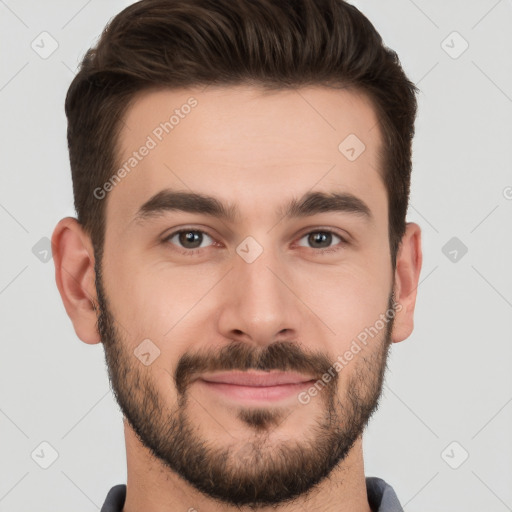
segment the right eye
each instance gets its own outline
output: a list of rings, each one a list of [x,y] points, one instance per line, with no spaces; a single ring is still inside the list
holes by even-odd
[[[201,230],[193,229],[181,229],[171,233],[162,240],[162,243],[170,243],[175,246],[180,254],[189,255],[195,254],[199,250],[208,246],[208,244],[204,245],[205,237],[213,240],[207,233]]]

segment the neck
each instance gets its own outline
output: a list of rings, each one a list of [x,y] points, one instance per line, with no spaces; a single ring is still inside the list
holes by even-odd
[[[136,512],[142,510],[146,512],[182,511],[193,512],[253,512],[255,508],[229,506],[201,493],[153,456],[137,437],[125,419],[124,421],[125,439],[127,455],[127,491],[123,512]],[[358,438],[345,459],[322,481],[306,496],[297,498],[292,502],[280,505],[258,508],[258,512],[293,512],[299,510],[306,512],[322,510],[322,512],[371,512],[367,497],[362,448],[362,439]]]

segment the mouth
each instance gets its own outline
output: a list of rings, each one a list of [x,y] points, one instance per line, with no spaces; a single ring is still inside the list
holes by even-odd
[[[315,380],[311,376],[290,372],[279,372],[236,371],[231,372],[204,374],[195,381],[208,391],[221,395],[230,399],[245,402],[273,402],[286,399],[295,396],[303,389],[311,385]]]

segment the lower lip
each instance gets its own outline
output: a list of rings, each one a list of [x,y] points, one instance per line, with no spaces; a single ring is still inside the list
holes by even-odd
[[[274,402],[298,395],[302,390],[310,386],[313,381],[289,384],[285,384],[272,386],[246,386],[231,384],[211,382],[200,379],[197,382],[202,384],[208,389],[232,399],[244,401]]]

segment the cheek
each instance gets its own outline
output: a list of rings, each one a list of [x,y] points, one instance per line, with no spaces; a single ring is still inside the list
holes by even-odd
[[[105,264],[104,281],[108,281],[107,286],[107,293],[117,305],[117,312],[126,323],[150,329],[160,328],[162,336],[201,296],[200,292],[211,278],[207,278],[205,283],[205,277],[198,274],[200,268],[196,266],[186,269],[179,267],[173,267],[170,262],[154,263],[146,261],[135,252],[126,252],[116,261],[112,256],[109,264]]]
[[[344,350],[361,332],[375,324],[387,310],[389,294],[391,293],[391,271],[385,263],[374,260],[371,265],[360,261],[337,268],[331,267],[328,272],[324,269],[309,273],[307,278],[302,281],[299,295],[302,299],[316,314],[321,321],[334,333],[333,337],[328,334],[327,339],[332,338],[329,349],[338,353]]]
[[[160,354],[152,365],[151,370],[157,372],[159,367],[165,368],[168,372],[161,374],[155,373],[155,380],[164,382],[169,379],[169,373],[173,371],[180,356],[205,344],[207,319],[204,309],[207,300],[202,300],[220,279],[212,270],[206,271],[199,266],[174,268],[168,263],[143,266],[132,258],[125,257],[109,276],[109,297],[116,306],[114,314],[124,328],[124,338],[132,354],[143,340],[150,339],[158,348]]]

